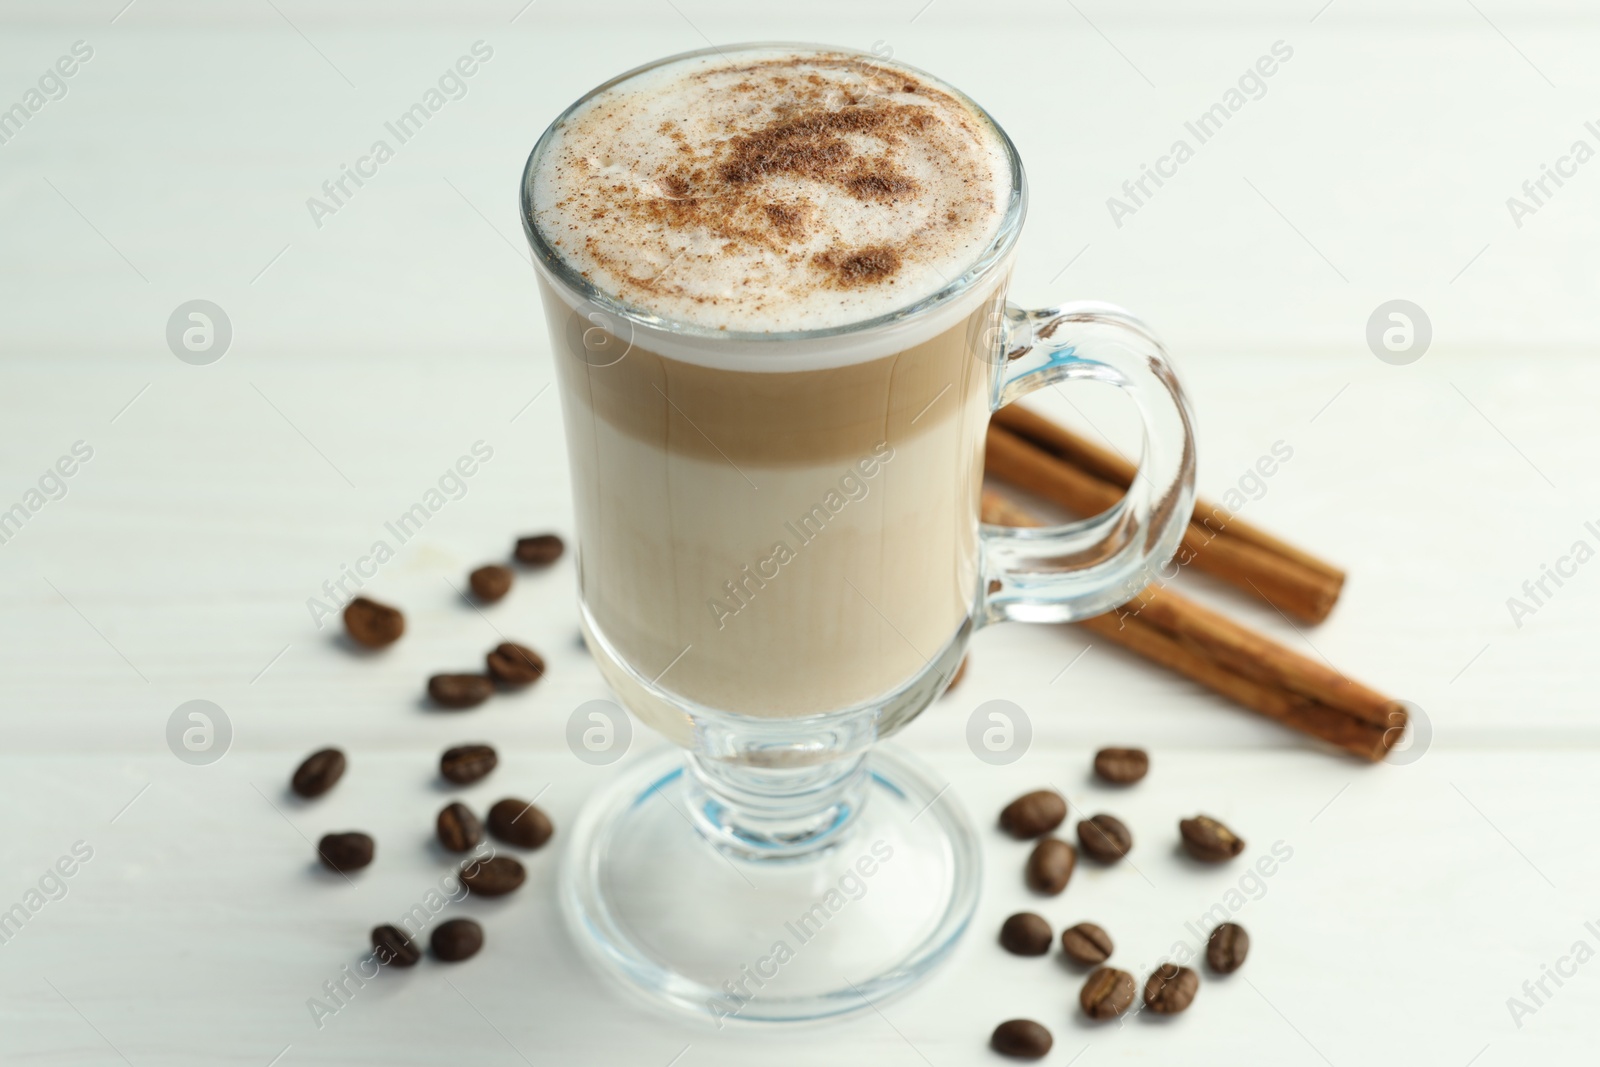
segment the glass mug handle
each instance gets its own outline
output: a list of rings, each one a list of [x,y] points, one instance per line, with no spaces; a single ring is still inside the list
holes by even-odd
[[[1007,305],[999,329],[1001,369],[994,379],[991,408],[996,410],[1031,392],[1066,381],[1091,380],[1113,384],[1129,393],[1143,421],[1143,460],[1123,499],[1096,517],[1063,525],[1022,528],[984,524],[980,532],[983,588],[977,619],[984,624],[1002,621],[1069,622],[1097,615],[1128,601],[1153,580],[1152,567],[1164,565],[1176,551],[1193,511],[1195,462],[1192,414],[1180,383],[1161,344],[1140,320],[1110,304],[1084,302],[1031,311]]]

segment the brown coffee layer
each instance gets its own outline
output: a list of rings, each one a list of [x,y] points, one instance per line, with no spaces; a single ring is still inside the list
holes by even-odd
[[[992,361],[992,326],[999,309],[998,295],[941,335],[890,356],[828,369],[793,372],[759,372],[716,369],[669,358],[609,336],[596,341],[593,326],[581,336],[572,331],[553,331],[568,419],[599,419],[618,431],[683,457],[726,460],[738,466],[783,467],[845,462],[871,452],[876,444],[910,441],[967,408],[968,398],[987,392],[996,367]],[[541,282],[547,316],[570,315],[568,307]],[[600,367],[590,352],[621,352],[626,356]],[[573,351],[585,336],[590,348]]]

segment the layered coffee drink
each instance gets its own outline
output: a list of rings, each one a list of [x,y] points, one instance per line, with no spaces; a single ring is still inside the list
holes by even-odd
[[[932,79],[848,53],[770,47],[691,56],[623,77],[585,100],[546,134],[530,178],[531,229],[556,277],[539,283],[552,333],[574,482],[580,586],[588,638],[607,678],[634,710],[672,735],[686,725],[683,707],[755,717],[799,718],[873,705],[920,675],[964,633],[979,592],[977,506],[1006,266],[992,263],[975,285],[958,284],[994,247],[1017,183],[1003,135],[968,99]]]

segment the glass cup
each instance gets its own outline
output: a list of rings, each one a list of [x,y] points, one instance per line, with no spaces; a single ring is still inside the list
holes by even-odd
[[[1099,614],[1131,598],[1175,552],[1193,506],[1194,448],[1188,404],[1162,346],[1136,318],[1108,305],[1081,303],[1024,311],[1004,302],[1027,195],[1021,163],[1004,131],[994,128],[1010,159],[1012,192],[995,240],[938,292],[892,313],[830,330],[745,334],[666,319],[599,289],[565,263],[535,220],[531,189],[555,129],[590,98],[684,55],[624,73],[574,104],[535,145],[522,180],[522,209],[554,352],[571,464],[582,627],[603,676],[629,711],[678,746],[630,764],[587,804],[567,842],[561,877],[561,902],[579,943],[606,971],[647,996],[726,1023],[812,1019],[860,1010],[910,986],[948,954],[973,916],[981,878],[980,839],[947,784],[902,751],[881,745],[947,689],[975,629],[1001,621],[1064,622]],[[991,412],[1033,390],[1084,378],[1121,387],[1144,421],[1143,463],[1124,499],[1100,516],[1066,525],[1016,530],[979,523],[985,432]],[[797,44],[717,48],[716,54],[842,50]],[[906,70],[967,100],[932,77],[882,59],[862,57],[878,67]]]

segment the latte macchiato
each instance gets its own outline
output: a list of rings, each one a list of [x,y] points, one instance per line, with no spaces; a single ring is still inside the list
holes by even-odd
[[[1124,601],[1177,546],[1192,514],[1193,440],[1181,388],[1157,340],[1134,318],[1109,306],[1083,303],[1026,311],[1004,303],[1026,201],[1021,162],[1009,140],[978,106],[944,83],[890,60],[814,46],[745,44],[668,58],[605,83],[571,106],[541,136],[523,173],[522,206],[557,366],[576,510],[576,559],[585,636],[606,681],[630,711],[686,750],[636,760],[591,798],[567,839],[560,899],[577,937],[603,968],[657,999],[718,1019],[810,1021],[873,1005],[927,975],[971,923],[982,883],[981,840],[946,781],[882,742],[944,693],[976,628],[1001,621],[1065,622],[1097,615]],[[1132,395],[1146,431],[1144,460],[1123,501],[1096,518],[1064,526],[1003,531],[978,522],[989,416],[1024,394],[1082,378],[1112,383]],[[999,765],[1027,751],[1026,724],[982,703],[962,717],[974,756]],[[615,758],[616,720],[583,704],[568,716],[568,742],[586,763]],[[844,878],[875,877],[869,894],[834,892]],[[797,955],[764,937],[768,928],[809,946]]]
[[[1004,266],[897,327],[894,314],[936,297],[992,247],[1015,192],[1006,144],[991,122],[962,96],[933,80],[850,54],[767,48],[685,58],[623,78],[585,101],[551,131],[531,178],[532,225],[568,272],[635,313],[625,321],[593,315],[571,291],[540,279],[552,330],[576,497],[581,590],[590,642],[609,681],[636,711],[672,735],[688,727],[676,704],[762,717],[802,717],[873,704],[917,676],[963,631],[978,593],[977,502],[982,474],[983,427],[991,412],[995,328],[1005,286]],[[888,317],[871,335],[837,329]]]

